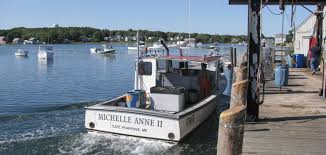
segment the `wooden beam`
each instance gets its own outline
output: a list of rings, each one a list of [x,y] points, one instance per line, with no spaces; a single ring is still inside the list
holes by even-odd
[[[319,4],[326,5],[326,1],[324,0],[296,0],[296,3],[294,0],[294,5],[317,5]],[[248,0],[229,0],[229,4],[232,5],[248,5]],[[267,1],[267,5],[279,5],[279,0],[267,0],[269,1],[265,0],[262,0],[263,5],[266,1]],[[285,1],[285,5],[292,5],[292,1],[287,1],[289,0]]]
[[[247,50],[248,62],[247,66],[249,75],[248,76],[249,85],[248,83],[247,102],[247,120],[250,121],[255,121],[258,119],[259,113],[259,92],[257,88],[258,87],[257,82],[257,73],[259,65],[260,59],[260,55],[261,33],[261,4],[262,6],[261,0],[249,0],[248,11],[248,46]]]

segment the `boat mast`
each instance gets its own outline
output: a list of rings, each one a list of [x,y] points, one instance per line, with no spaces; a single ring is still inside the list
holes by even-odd
[[[189,30],[188,34],[189,32],[188,37],[189,41],[188,39],[189,53],[189,55],[191,55],[190,51],[191,52],[190,46],[191,48],[190,40],[190,36],[191,38],[190,33],[190,23],[191,25],[190,18],[190,14],[191,0],[189,0],[188,3],[189,7],[188,5],[188,32]]]
[[[140,55],[139,50],[139,30],[137,30],[137,55],[136,70],[136,87],[137,91],[139,88],[139,77],[138,68]]]

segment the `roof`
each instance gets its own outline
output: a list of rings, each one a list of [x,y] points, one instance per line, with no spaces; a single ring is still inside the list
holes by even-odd
[[[186,56],[170,55],[163,55],[165,56],[160,56],[156,59],[172,60],[183,61],[190,61],[195,62],[206,63],[216,61],[220,59],[222,57],[220,56],[208,56],[210,57],[202,56]]]
[[[22,39],[21,38],[14,38],[13,41],[17,41]]]
[[[278,38],[282,38],[282,34],[275,34],[275,36],[273,37]],[[286,37],[286,34],[283,34],[283,38]]]
[[[302,5],[310,5],[325,4],[326,6],[326,1],[324,0],[296,0],[296,3],[293,4]],[[229,0],[229,4],[232,5],[248,5],[248,0]],[[265,3],[267,1],[267,4],[270,5],[279,5],[279,0],[261,0],[264,1],[261,3]],[[285,4],[288,5],[292,5],[292,1],[285,1]]]
[[[308,17],[302,22],[297,26],[296,27],[295,29],[298,30],[299,29],[305,24],[312,18],[316,16],[313,14],[312,14]]]

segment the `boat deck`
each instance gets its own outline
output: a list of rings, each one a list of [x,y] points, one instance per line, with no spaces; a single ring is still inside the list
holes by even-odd
[[[243,147],[243,154],[273,154],[277,155],[286,154],[294,154],[298,155],[309,154],[325,154],[326,150],[326,100],[318,96],[318,90],[321,86],[321,75],[316,75],[312,76],[306,69],[290,69],[289,86],[284,87],[280,94],[279,88],[274,86],[274,81],[268,82],[265,98],[265,102],[260,107],[260,119],[257,123],[247,124],[245,128],[245,133]]]

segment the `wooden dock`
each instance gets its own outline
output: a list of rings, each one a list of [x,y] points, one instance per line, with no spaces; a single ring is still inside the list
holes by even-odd
[[[275,87],[273,81],[267,82],[265,101],[260,107],[260,120],[255,123],[250,123],[246,124],[245,129],[243,147],[243,154],[269,154],[276,155],[287,154],[296,155],[317,154],[326,155],[326,100],[318,96],[318,90],[321,86],[321,75],[311,75],[307,69],[290,69],[289,86],[283,87],[281,93],[278,87]]]

